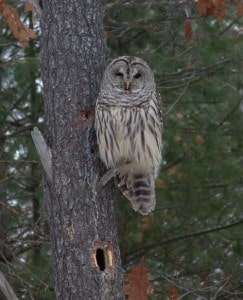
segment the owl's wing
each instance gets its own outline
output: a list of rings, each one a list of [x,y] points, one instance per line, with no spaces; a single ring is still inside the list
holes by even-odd
[[[163,117],[163,108],[161,95],[157,92],[156,91],[156,96],[157,100],[156,104],[159,116],[161,123],[162,125]]]

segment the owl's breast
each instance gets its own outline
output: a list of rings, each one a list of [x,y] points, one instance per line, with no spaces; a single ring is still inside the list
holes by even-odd
[[[161,132],[160,123],[153,114],[153,111],[149,107],[145,108],[132,107],[134,108],[120,107],[110,107],[110,109],[102,110],[102,117],[103,118],[99,118],[99,126],[95,127],[101,127],[97,132],[99,148],[101,158],[105,163],[108,168],[113,167],[122,162],[132,162],[129,166],[129,172],[143,172],[157,169],[160,162],[161,154]]]

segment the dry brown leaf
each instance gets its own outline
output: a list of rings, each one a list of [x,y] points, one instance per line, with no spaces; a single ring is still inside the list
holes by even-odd
[[[171,287],[169,290],[169,299],[172,300],[178,300],[180,297],[180,295],[175,287]]]
[[[179,113],[176,114],[176,119],[179,120],[183,119],[184,117],[184,115],[183,114],[179,112]]]
[[[156,31],[160,29],[160,25],[158,24],[154,24],[156,25],[152,25],[151,28],[153,31]]]
[[[237,7],[237,13],[236,11],[237,16],[243,16],[243,3],[240,3]]]
[[[4,9],[6,5],[6,0],[0,0],[0,14],[2,14]]]
[[[126,279],[125,290],[125,294],[128,295],[128,299],[131,300],[147,300],[149,295],[152,295],[154,291],[153,286],[149,283],[152,279],[152,277],[147,268],[142,265],[138,265],[138,266],[133,267],[130,273],[127,277]]]
[[[177,173],[177,167],[175,166],[173,166],[169,168],[167,172],[167,175],[170,176],[175,175],[173,174]]]
[[[194,35],[194,31],[193,33],[191,21],[187,20],[186,20],[184,24],[184,32],[186,39],[188,42],[194,40],[195,36]]]
[[[164,189],[163,190],[167,189],[167,184],[164,180],[158,179],[156,179],[155,184],[156,189],[160,190]]]
[[[199,145],[205,144],[204,143],[205,141],[203,136],[199,135],[198,134],[195,138],[195,143]]]
[[[107,38],[111,35],[110,34],[108,31],[104,31],[104,37]]]
[[[34,25],[35,21],[36,23],[35,16],[36,11],[33,5],[29,3],[26,3],[25,5],[24,12],[26,13],[31,12],[31,21]]]
[[[177,134],[176,136],[175,134],[174,140],[177,142],[181,142],[182,141],[182,137],[181,136]]]
[[[210,16],[214,14],[214,5],[213,1],[203,0],[198,0],[197,5],[198,8],[201,13],[202,14],[208,16]]]
[[[197,5],[198,8],[201,13],[206,16],[215,16],[218,20],[222,20],[225,16],[227,12],[227,7],[226,9],[227,2],[231,1],[229,0],[198,0]]]
[[[1,14],[5,17],[7,25],[8,25],[13,35],[17,38],[19,42],[21,47],[24,48],[27,46],[30,39],[34,39],[37,37],[36,36],[35,32],[31,29],[26,27],[20,19],[20,18],[16,9],[7,5],[5,0],[0,0],[0,10]]]

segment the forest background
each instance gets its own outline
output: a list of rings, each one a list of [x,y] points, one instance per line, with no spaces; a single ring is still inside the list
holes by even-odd
[[[164,146],[161,170],[156,184],[157,202],[155,213],[143,218],[132,210],[129,203],[117,190],[116,197],[122,265],[127,275],[137,265],[145,266],[151,276],[151,299],[243,299],[243,201],[243,158],[242,154],[243,102],[243,5],[238,1],[144,1],[140,0],[128,1],[106,1],[104,19],[108,56],[112,58],[121,55],[134,55],[145,59],[154,71],[158,90],[162,97],[164,120]],[[30,7],[13,0],[9,5],[16,8],[24,27],[12,22],[6,14],[0,19],[0,160],[0,262],[2,271],[20,299],[55,299],[51,268],[49,231],[42,194],[42,169],[30,133],[34,126],[43,129],[43,105],[39,63],[40,40],[41,34],[38,14]],[[21,29],[26,31],[24,36],[17,36]]]

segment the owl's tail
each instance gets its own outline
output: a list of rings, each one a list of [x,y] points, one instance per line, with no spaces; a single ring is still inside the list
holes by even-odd
[[[121,191],[124,195],[126,197],[131,201],[132,206],[135,211],[137,211],[143,215],[147,215],[154,210],[155,206],[155,180],[154,175],[150,173],[144,174],[121,173],[116,177],[118,185]]]

